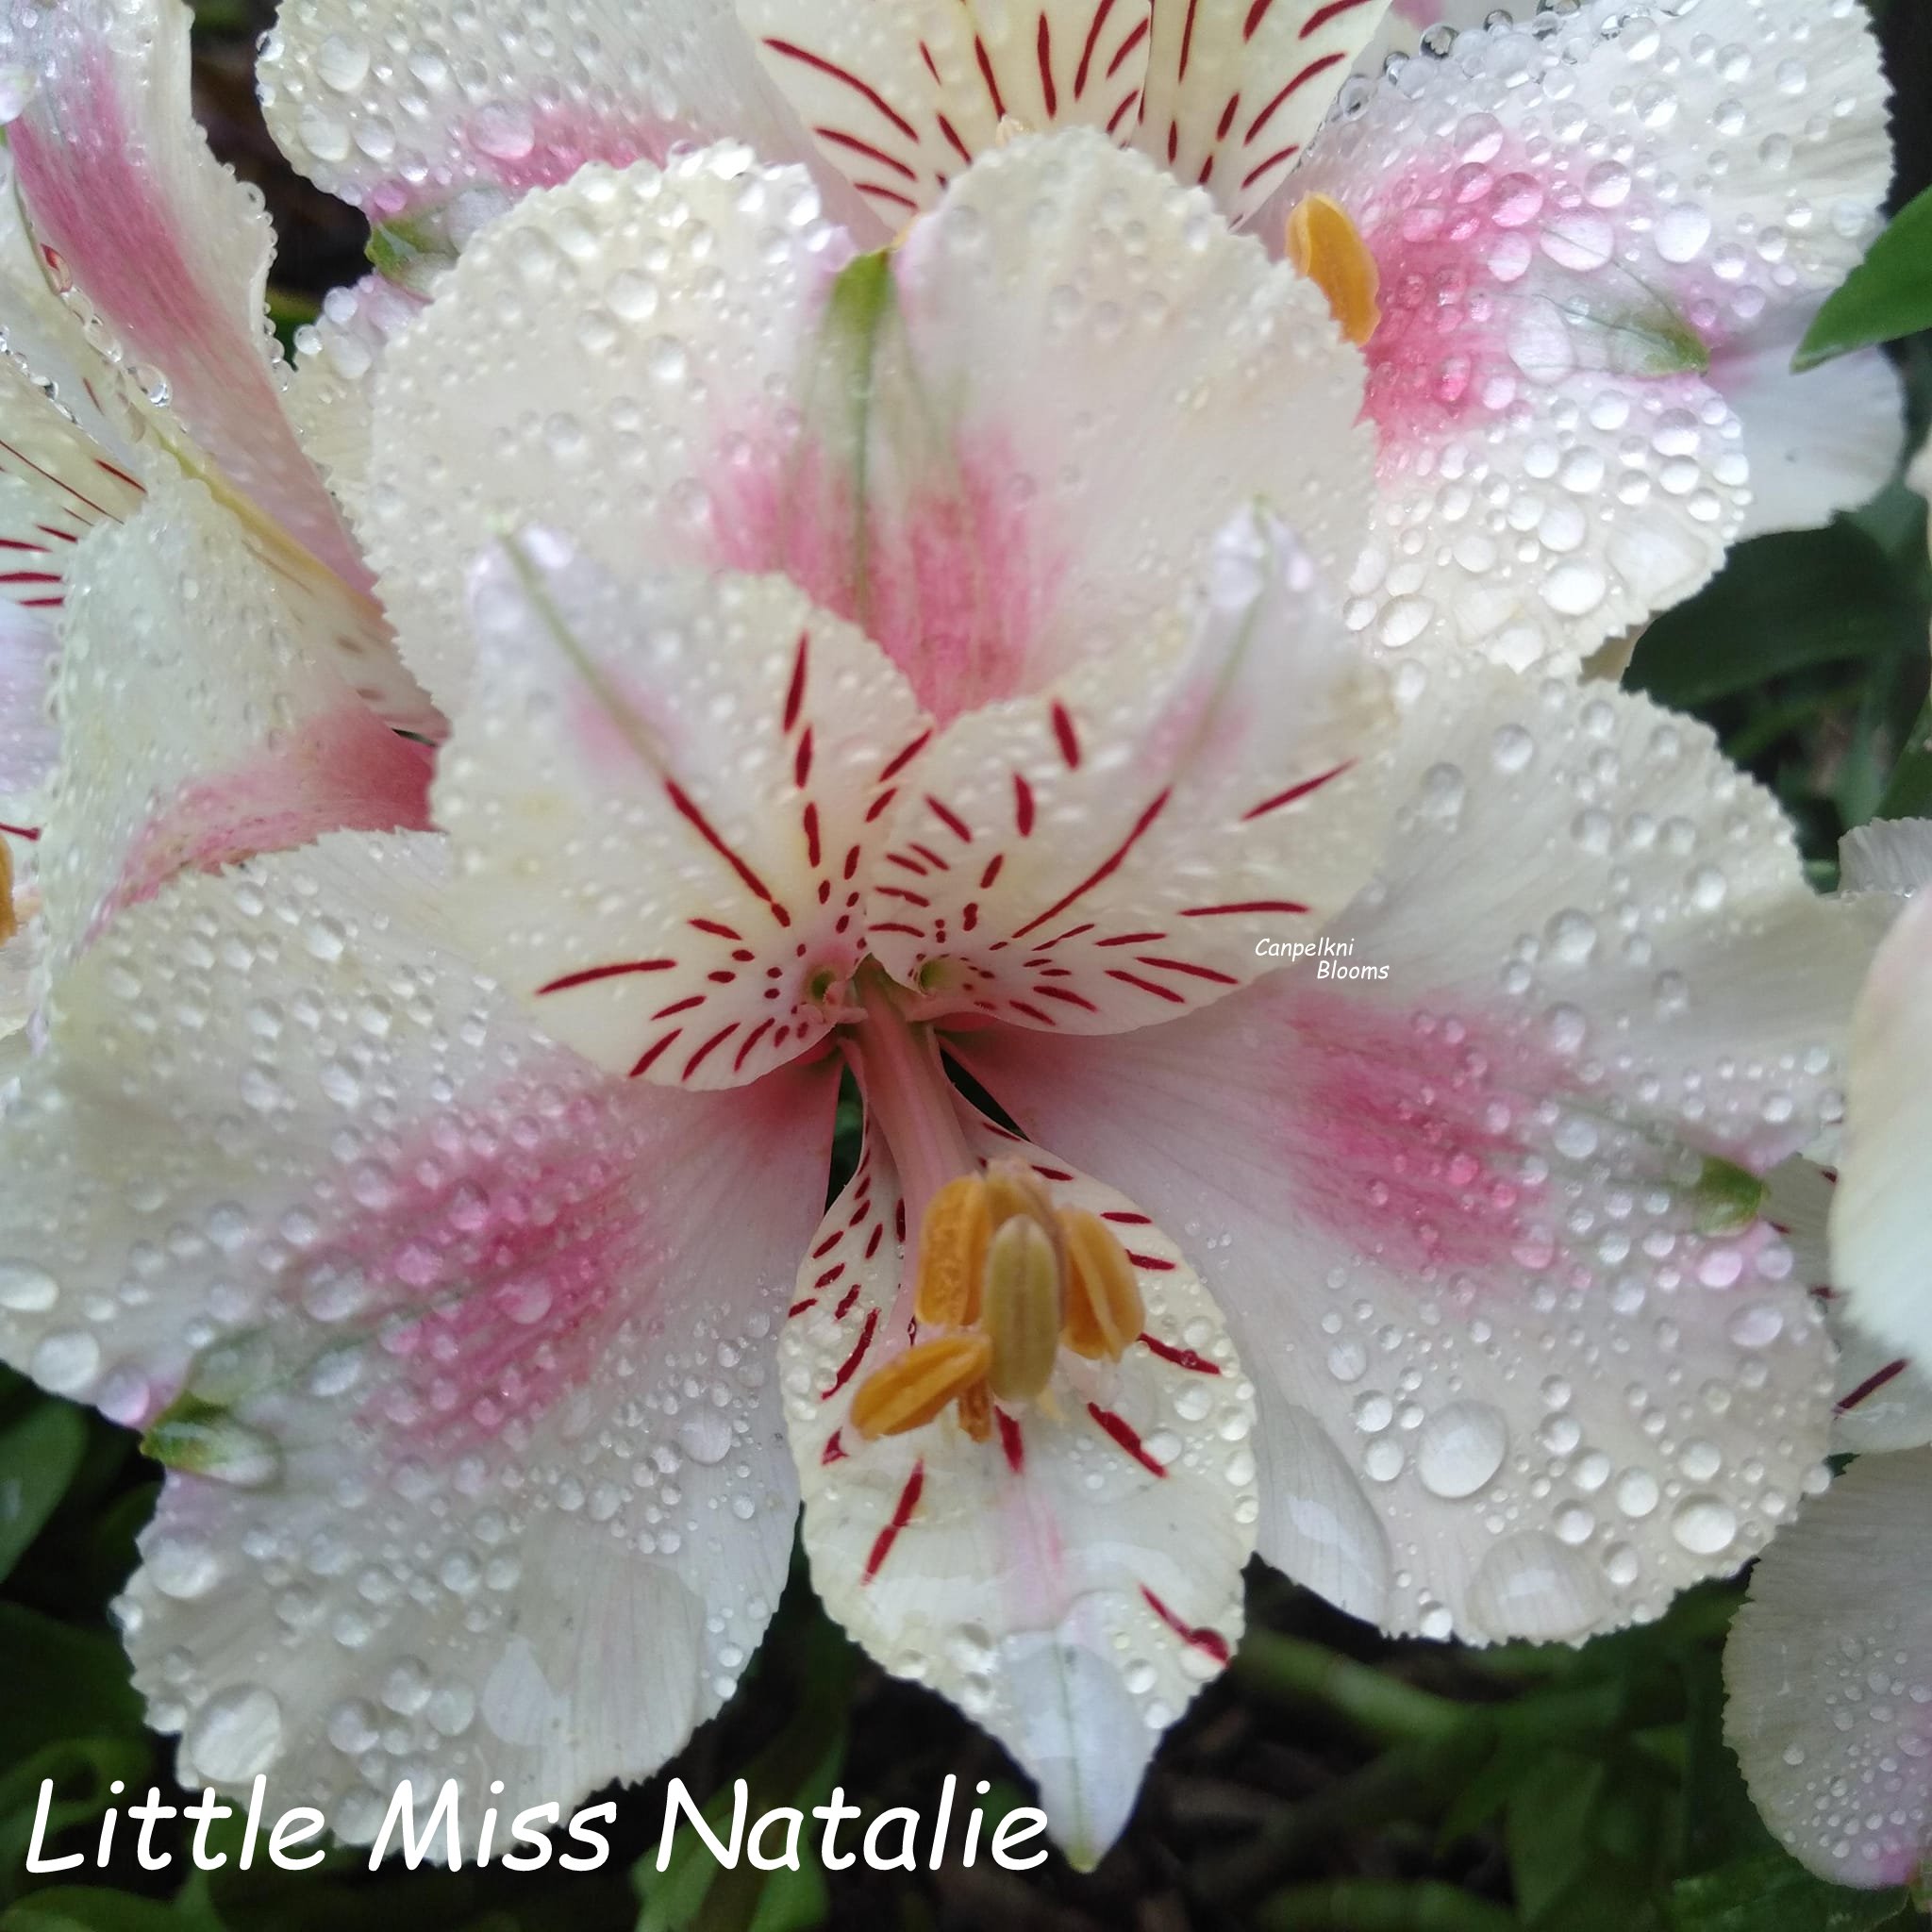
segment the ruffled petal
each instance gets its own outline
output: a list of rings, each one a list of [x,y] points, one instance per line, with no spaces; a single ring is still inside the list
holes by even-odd
[[[1031,1134],[1124,1189],[1190,1241],[1261,1396],[1262,1554],[1359,1616],[1435,1637],[1570,1639],[1659,1611],[1676,1590],[1754,1555],[1820,1471],[1832,1403],[1823,1324],[1750,1179],[1807,1143],[1837,1106],[1835,1054],[1869,941],[1858,922],[1811,893],[1773,802],[1721,760],[1707,734],[1634,697],[1465,667],[1434,670],[1412,702],[1407,805],[1380,878],[1321,938],[1327,950],[1187,1020],[1103,1041],[962,1034],[955,1050]]]
[[[1213,531],[1258,497],[1293,526],[1322,571],[1341,581],[1366,515],[1368,440],[1355,425],[1357,366],[1311,285],[1216,225],[1208,203],[1089,134],[1018,142],[976,165],[899,250],[851,264],[849,240],[823,224],[805,178],[720,148],[614,177],[597,169],[526,203],[474,246],[380,373],[369,537],[406,649],[438,694],[459,696],[467,650],[459,580],[471,558],[507,525],[564,528],[608,570],[689,563],[791,575],[823,608],[858,623],[907,673],[925,708],[944,719],[998,697],[1037,690],[1175,608]]]
[[[1874,348],[1838,358],[1800,375],[1790,367],[1808,318],[1798,312],[1726,349],[1713,360],[1711,378],[1741,423],[1752,496],[1739,537],[1824,526],[1836,513],[1864,505],[1895,476],[1905,448],[1905,404],[1902,378],[1883,350]]]
[[[269,126],[292,163],[326,192],[360,207],[376,224],[426,220],[458,238],[530,190],[560,183],[588,162],[665,161],[675,146],[731,137],[750,142],[769,162],[814,158],[813,144],[760,68],[727,0],[591,0],[561,19],[536,15],[516,0],[458,5],[449,0],[412,0],[401,7],[354,0],[287,0],[263,48],[257,76]],[[820,165],[841,219],[870,220],[837,171]]]
[[[1858,1004],[1852,1038],[1844,1141],[1830,1224],[1834,1287],[1844,1296],[1850,1319],[1904,1356],[1923,1358],[1932,1353],[1932,1188],[1928,1188],[1928,1152],[1932,1146],[1932,892],[1921,891],[1911,901],[1880,947]]]
[[[878,804],[930,730],[904,681],[873,643],[779,579],[702,575],[615,580],[551,537],[536,533],[501,548],[478,569],[475,600],[480,646],[472,694],[440,765],[435,805],[463,858],[457,902],[478,952],[556,1035],[613,1073],[691,1087],[729,1087],[756,1079],[824,1039],[867,947],[860,892],[871,856],[886,837]]]
[[[1326,602],[1297,542],[1273,517],[1248,512],[1216,539],[1193,611],[1080,667],[1041,697],[1001,702],[956,721],[908,775],[868,896],[874,949],[897,979],[963,1011],[1033,1028],[1101,1033],[1171,1018],[1274,968],[1270,947],[1285,934],[1314,934],[1369,876],[1387,828],[1380,765],[1394,719],[1386,692]]]
[[[159,474],[141,511],[123,525],[95,532],[76,558],[55,690],[62,742],[39,857],[52,962],[61,966],[120,908],[145,898],[182,869],[216,869],[258,853],[300,844],[334,828],[383,830],[426,826],[429,750],[391,731],[341,675],[325,614],[252,552],[243,527],[195,480]]]
[[[1133,137],[1147,73],[1150,25],[1161,9],[1158,0],[1041,0],[1037,8],[963,8],[951,0],[858,0],[831,8],[804,0],[738,0],[738,11],[774,83],[784,92],[827,158],[844,173],[890,230],[936,206],[953,178],[1009,132],[1077,125],[1097,128],[1124,142]]]
[[[1146,1331],[1117,1364],[1080,1364],[1065,1352],[1047,1403],[1010,1412],[996,1404],[986,1441],[972,1441],[950,1413],[910,1432],[866,1441],[850,1423],[851,1402],[867,1376],[920,1334],[901,1291],[903,1206],[890,1156],[875,1141],[826,1218],[805,1263],[779,1351],[788,1423],[805,1500],[804,1540],[821,1602],[889,1670],[936,1688],[992,1734],[1036,1781],[1054,1833],[1076,1866],[1093,1865],[1124,1828],[1159,1736],[1227,1661],[1243,1627],[1241,1570],[1255,1545],[1254,1397],[1213,1303],[1172,1242],[1132,1203],[1039,1150],[984,1129],[979,1152],[1025,1159],[1061,1203],[1101,1214],[1127,1245],[1146,1307]]]
[[[1368,405],[1382,448],[1377,529],[1357,572],[1352,621],[1391,648],[1431,636],[1521,666],[1542,658],[1565,665],[1699,586],[1740,528],[1750,489],[1744,438],[1724,375],[1728,353],[1777,335],[1840,281],[1876,225],[1890,170],[1884,80],[1865,9],[1853,0],[1798,8],[1735,0],[1646,13],[1599,1],[1461,35],[1447,58],[1412,59],[1324,131],[1263,223],[1317,191],[1338,201],[1355,221],[1380,270],[1382,320],[1368,342]]]
[[[352,587],[367,583],[360,562],[316,474],[302,454],[282,408],[262,299],[274,239],[259,195],[212,158],[190,111],[189,9],[175,1],[64,0],[60,6],[17,13],[0,46],[34,77],[34,92],[8,130],[8,145],[34,233],[115,340],[116,350],[152,397],[166,401],[154,419],[163,435],[174,419],[240,491]]]
[[[460,1781],[468,1842],[486,1806],[569,1805],[603,1781],[645,1774],[726,1697],[784,1583],[795,1501],[768,1355],[801,1246],[818,1214],[833,1102],[830,1068],[788,1072],[748,1095],[691,1096],[623,1087],[543,1041],[446,945],[437,908],[442,860],[433,841],[340,838],[216,878],[191,877],[125,917],[60,984],[51,1040],[0,1132],[15,1182],[0,1205],[0,1350],[47,1385],[140,1428],[171,1474],[120,1614],[155,1725],[182,1732],[180,1777],[231,1788],[264,1771],[289,1802],[316,1803],[349,1839],[371,1837],[398,1782]]]
[[[1725,1655],[1727,1738],[1740,1759],[1755,1801],[1780,1840],[1814,1873],[1840,1884],[1876,1888],[1907,1882],[1919,1874],[1932,1835],[1932,1600],[1926,1563],[1932,1549],[1932,1451],[1863,1457],[1772,1545],[1755,1571],[1750,1598],[1735,1619]]]

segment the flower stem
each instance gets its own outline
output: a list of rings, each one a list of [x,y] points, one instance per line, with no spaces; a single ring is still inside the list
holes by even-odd
[[[1257,1693],[1274,1699],[1323,1704],[1372,1735],[1389,1742],[1439,1740],[1485,1713],[1481,1706],[1466,1706],[1418,1688],[1316,1644],[1268,1631],[1251,1631],[1243,1641],[1235,1665],[1236,1673]]]

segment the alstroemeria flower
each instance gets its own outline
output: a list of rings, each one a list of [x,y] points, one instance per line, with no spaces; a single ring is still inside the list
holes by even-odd
[[[65,0],[14,15],[0,31],[0,51],[25,103],[8,126],[0,258],[0,308],[8,351],[0,371],[0,826],[23,881],[32,841],[34,941],[58,968],[118,908],[144,896],[183,865],[213,865],[341,825],[384,828],[425,824],[428,752],[392,730],[434,731],[438,717],[397,659],[362,561],[281,403],[282,370],[261,303],[273,239],[258,194],[214,162],[188,110],[188,10],[167,3],[119,8]],[[9,987],[25,988],[19,939],[8,949]]]
[[[664,159],[678,143],[739,136],[769,161],[805,160],[841,225],[872,246],[933,208],[965,167],[1016,131],[1082,125],[1145,152],[1319,278],[1371,364],[1366,408],[1381,447],[1377,506],[1347,617],[1382,643],[1477,647],[1512,665],[1569,665],[1698,587],[1737,536],[1826,521],[1890,475],[1902,432],[1898,383],[1876,351],[1793,378],[1787,365],[1810,314],[1874,230],[1891,169],[1877,48],[1857,0],[1690,0],[1638,13],[1613,0],[1469,31],[1376,84],[1351,80],[1332,125],[1320,124],[1383,15],[1382,0],[1059,0],[995,8],[946,0],[664,0],[601,20],[595,41],[525,25],[509,0],[453,11],[425,3],[374,27],[360,0],[290,0],[263,59],[269,122],[296,165],[379,222],[376,259],[415,287],[525,191],[562,181],[585,160]],[[383,298],[365,286],[313,340],[356,382],[382,332],[362,312]]]
[[[1906,821],[1869,824],[1846,839],[1842,877],[1848,893],[1890,895],[1905,906],[1880,949],[1855,1019],[1844,1132],[1834,1175],[1797,1175],[1779,1190],[1796,1240],[1815,1241],[1828,1212],[1833,1310],[1841,1343],[1839,1447],[1869,1452],[1765,1556],[1727,1647],[1727,1730],[1757,1803],[1779,1838],[1814,1871],[1847,1884],[1882,1887],[1913,1878],[1932,1846],[1932,1622],[1925,1611],[1925,1573],[1932,1560],[1932,1402],[1925,1378],[1932,1282],[1924,1196],[1931,1174],[1926,1100],[1932,1048],[1932,822]]]

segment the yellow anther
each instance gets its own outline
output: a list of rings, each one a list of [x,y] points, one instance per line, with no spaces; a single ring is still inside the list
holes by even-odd
[[[988,1375],[993,1396],[1005,1401],[1027,1401],[1039,1395],[1050,1382],[1058,1354],[1062,1318],[1061,1271],[1054,1241],[1044,1224],[1024,1213],[1005,1221],[988,1246],[982,1322],[992,1349]]]
[[[18,928],[18,922],[13,906],[13,881],[11,860],[6,839],[0,836],[0,943],[4,943],[13,937]]]
[[[985,1334],[949,1335],[914,1346],[867,1377],[851,1402],[850,1422],[862,1437],[870,1439],[904,1433],[928,1424],[950,1405],[984,1383],[994,1355],[994,1344]]]
[[[1331,310],[1345,339],[1358,345],[1368,341],[1381,319],[1377,299],[1380,275],[1374,258],[1350,217],[1337,202],[1323,193],[1309,193],[1299,202],[1289,216],[1285,237],[1287,258],[1299,272],[1314,280],[1327,297]]]
[[[1070,1208],[1058,1213],[1068,1259],[1063,1341],[1067,1346],[1085,1357],[1118,1360],[1144,1327],[1144,1307],[1133,1264],[1118,1239],[1100,1217],[1087,1209]]]
[[[992,1226],[987,1183],[976,1176],[961,1176],[941,1187],[933,1196],[924,1215],[918,1252],[915,1314],[922,1324],[967,1328],[978,1321],[986,1253]]]

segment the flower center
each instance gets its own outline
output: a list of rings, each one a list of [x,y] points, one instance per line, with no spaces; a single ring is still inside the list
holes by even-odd
[[[915,1313],[920,1324],[945,1332],[918,1343],[867,1378],[855,1394],[852,1424],[866,1438],[903,1433],[926,1424],[956,1404],[959,1424],[977,1441],[990,1436],[993,1403],[1023,1404],[1044,1398],[1062,1347],[1089,1359],[1118,1360],[1142,1329],[1144,1311],[1132,1263],[1107,1224],[1088,1209],[1055,1206],[1041,1179],[1017,1160],[995,1160],[982,1174],[958,1176],[935,1194],[924,1217],[917,1252]]]
[[[1299,272],[1315,281],[1327,298],[1335,319],[1346,340],[1358,346],[1367,343],[1382,318],[1378,304],[1379,272],[1374,258],[1351,218],[1338,203],[1324,194],[1311,193],[1300,200],[1288,218],[1285,242],[1287,258]]]
[[[1040,1175],[1017,1158],[995,1159],[983,1168],[970,1148],[932,1029],[908,1021],[901,991],[877,967],[867,967],[857,981],[864,1017],[847,1030],[846,1043],[863,1088],[870,1121],[891,1152],[918,1241],[908,1272],[914,1315],[922,1329],[936,1331],[868,1376],[856,1392],[850,1420],[864,1438],[905,1433],[956,1407],[960,1425],[977,1441],[991,1436],[993,1404],[1044,1402],[1062,1349],[1091,1360],[1118,1360],[1144,1325],[1142,1303],[1133,1264],[1107,1223],[1088,1209],[1057,1203]]]

